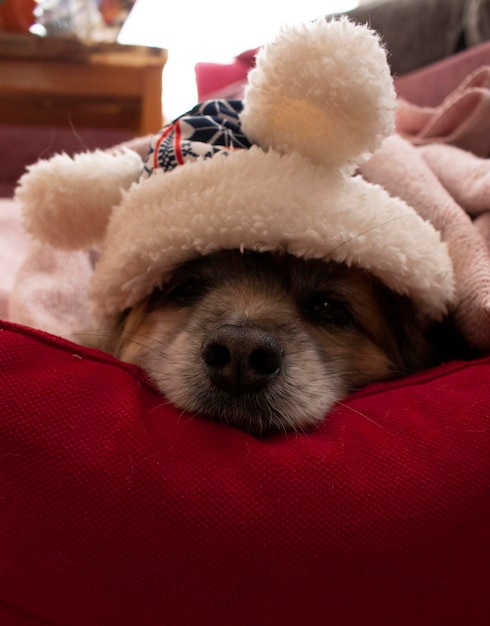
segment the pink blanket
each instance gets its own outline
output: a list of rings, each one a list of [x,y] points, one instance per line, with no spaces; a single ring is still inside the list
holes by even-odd
[[[397,117],[397,134],[386,140],[381,148],[362,168],[361,173],[366,179],[381,185],[391,193],[405,200],[437,228],[448,243],[454,266],[458,298],[454,316],[462,334],[472,346],[485,350],[490,350],[490,162],[485,157],[490,156],[490,67],[483,67],[474,72],[437,107],[419,107],[400,99]],[[52,248],[32,246],[12,289],[0,294],[0,312],[4,312],[8,301],[10,319],[55,333],[74,337],[82,329],[89,329],[93,324],[86,302],[86,290],[92,267],[90,256],[82,253],[68,255]],[[146,152],[148,141],[146,137],[132,142],[131,147],[142,154]],[[14,234],[4,229],[1,238],[19,237],[18,219],[13,218]]]
[[[490,117],[490,66],[484,66],[475,70],[436,107],[423,107],[412,104],[403,99],[399,99],[396,122],[398,133],[406,138],[415,145],[425,145],[430,143],[439,142],[455,145],[482,157],[489,157]]]

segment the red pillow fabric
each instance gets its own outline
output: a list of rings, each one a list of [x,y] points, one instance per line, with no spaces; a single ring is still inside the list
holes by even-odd
[[[281,435],[261,441],[233,428],[179,412],[157,394],[140,370],[105,355],[27,328],[0,323],[0,624],[8,626],[277,626],[319,625],[354,626],[486,625],[490,611],[490,359],[453,363],[387,384],[372,385],[349,397],[313,433]]]

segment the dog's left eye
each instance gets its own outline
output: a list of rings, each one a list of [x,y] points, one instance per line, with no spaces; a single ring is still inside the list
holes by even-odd
[[[205,293],[205,285],[197,281],[190,280],[184,282],[172,284],[163,289],[156,290],[151,294],[149,303],[150,309],[155,309],[170,303],[183,307],[192,305],[200,297]]]
[[[163,297],[165,301],[175,303],[181,306],[190,306],[200,297],[204,294],[205,286],[201,283],[197,281],[192,281],[190,280],[176,285],[172,285],[164,292]]]
[[[341,300],[337,299],[330,294],[326,293],[314,293],[309,296],[303,304],[302,310],[305,317],[314,323],[321,324],[331,324],[346,327],[352,327],[356,326],[356,319],[349,304]]]

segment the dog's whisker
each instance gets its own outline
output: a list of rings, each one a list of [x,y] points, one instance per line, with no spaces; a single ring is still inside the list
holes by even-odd
[[[355,409],[351,406],[340,401],[336,401],[335,404],[344,408],[360,416],[376,426],[381,429],[391,434],[389,430],[379,423],[365,414],[365,413],[359,411]]]
[[[185,410],[184,410],[180,412],[177,418],[176,424],[179,425],[186,412]],[[191,418],[192,420],[192,416],[188,416],[186,420],[186,421],[190,421]]]
[[[413,214],[407,212],[406,214],[400,215],[394,217],[384,221],[360,232],[342,242],[330,250],[325,256],[325,258],[330,258],[335,252],[351,242],[369,233],[384,227],[396,221],[402,220],[408,218],[413,218]]]
[[[165,407],[169,405],[171,403],[167,400],[164,400],[166,401],[160,403],[152,408],[151,411],[152,412]]]
[[[133,332],[125,337],[125,342],[129,344],[130,343],[155,352],[155,353],[164,357],[165,355],[164,351],[160,349],[160,345],[156,339],[148,335]],[[110,340],[118,337],[117,333],[114,329],[110,330],[101,329],[96,331],[89,330],[82,333],[72,333],[72,339],[85,340],[85,343],[91,343],[86,341],[89,338],[93,340],[96,339]]]

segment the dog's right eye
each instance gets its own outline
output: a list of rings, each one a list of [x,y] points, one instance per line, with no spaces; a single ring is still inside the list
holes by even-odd
[[[318,292],[310,295],[303,304],[303,315],[315,323],[332,325],[352,328],[356,326],[356,319],[348,303],[340,299],[329,293]]]
[[[152,309],[157,308],[166,304],[174,304],[183,307],[190,306],[198,300],[205,292],[205,285],[201,282],[190,280],[185,282],[175,283],[171,283],[165,288],[156,290],[151,294],[149,304]]]

